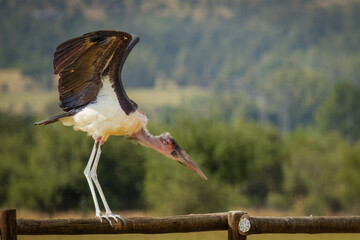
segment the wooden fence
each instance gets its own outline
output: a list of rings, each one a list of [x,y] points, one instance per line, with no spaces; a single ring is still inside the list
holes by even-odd
[[[244,212],[238,211],[233,211],[221,213],[203,214],[195,214],[165,217],[137,217],[125,218],[126,224],[120,223],[114,223],[112,228],[107,221],[100,222],[96,219],[16,219],[16,209],[4,210],[0,212],[0,224],[1,240],[13,240],[17,239],[17,235],[69,235],[92,234],[121,234],[138,233],[147,234],[170,233],[207,231],[228,230],[228,240],[245,240],[247,235],[252,234],[279,233],[306,233],[310,234],[323,233],[360,233],[360,216],[342,217],[252,217]]]

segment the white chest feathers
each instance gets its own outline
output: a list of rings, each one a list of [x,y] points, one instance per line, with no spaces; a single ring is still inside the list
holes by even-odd
[[[69,126],[73,125],[75,130],[78,130],[86,132],[94,138],[102,137],[106,139],[110,135],[120,135],[131,136],[137,133],[140,129],[146,125],[147,121],[147,117],[142,112],[138,110],[128,115],[123,111],[118,101],[116,94],[108,79],[104,79],[102,88],[100,90],[96,102],[89,104],[78,113],[73,116],[60,119],[64,125]]]

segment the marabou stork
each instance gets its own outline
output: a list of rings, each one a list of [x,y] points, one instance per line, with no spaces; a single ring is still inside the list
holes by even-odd
[[[125,32],[115,31],[95,31],[69,40],[59,45],[56,49],[53,62],[54,74],[59,74],[58,88],[60,107],[66,112],[38,122],[34,125],[45,125],[59,120],[66,126],[73,126],[75,130],[80,130],[88,133],[95,140],[91,154],[84,172],[90,188],[95,207],[96,216],[102,221],[103,217],[112,225],[111,218],[117,222],[121,220],[125,223],[122,217],[113,213],[110,209],[100,185],[97,176],[97,169],[101,152],[101,148],[110,135],[124,135],[126,139],[138,142],[155,150],[169,158],[186,166],[202,178],[207,180],[205,175],[191,158],[167,132],[157,136],[152,136],[146,128],[147,118],[144,113],[139,110],[137,104],[128,98],[122,83],[121,74],[124,63],[129,53],[139,40],[137,36]],[[94,184],[105,207],[106,213],[102,215],[96,196]]]

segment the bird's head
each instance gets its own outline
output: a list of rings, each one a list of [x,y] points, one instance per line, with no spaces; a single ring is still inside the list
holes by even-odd
[[[159,152],[169,158],[175,161],[180,163],[188,168],[205,180],[207,180],[207,178],[201,170],[191,158],[179,145],[172,136],[168,132],[164,133],[159,136],[152,136],[146,129],[142,129],[141,131],[134,136],[132,138],[149,147]]]

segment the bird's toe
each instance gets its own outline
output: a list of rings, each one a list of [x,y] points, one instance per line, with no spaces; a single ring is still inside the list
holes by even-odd
[[[105,215],[102,217],[104,218],[108,221],[111,226],[112,228],[113,226],[112,222],[109,218],[109,216]]]
[[[100,221],[101,223],[104,216],[101,212],[96,212],[95,218],[98,218]]]
[[[109,218],[108,214],[105,214],[105,215],[100,212],[99,212],[97,213],[96,214],[96,218],[99,218],[100,222],[103,222],[103,219],[106,219],[113,228],[113,225],[110,219]]]
[[[115,214],[111,212],[107,212],[109,213],[106,213],[106,215],[108,218],[112,218],[113,219],[117,222],[119,222],[120,219],[121,223],[122,221],[125,226],[126,224],[126,223],[124,219],[119,215]]]
[[[100,222],[102,222],[104,218],[105,219],[108,221],[112,228],[113,227],[114,227],[112,222],[111,219],[114,219],[118,224],[119,220],[125,225],[126,225],[126,223],[124,219],[119,215],[115,214],[111,212],[107,212],[105,215],[100,212],[99,212],[97,213],[96,214],[96,218],[99,218]]]
[[[125,226],[126,224],[126,223],[124,219],[119,215],[115,214],[111,212],[105,214],[108,216],[108,217],[113,219],[117,222],[119,222],[120,219],[121,223],[122,221]]]

